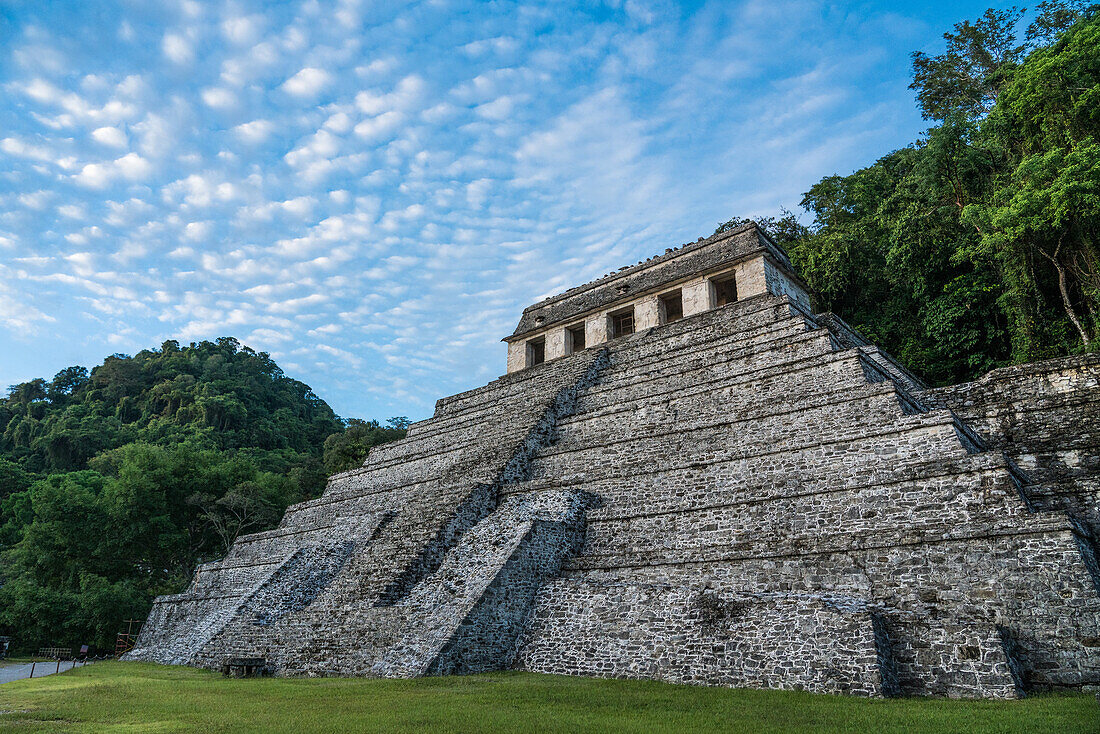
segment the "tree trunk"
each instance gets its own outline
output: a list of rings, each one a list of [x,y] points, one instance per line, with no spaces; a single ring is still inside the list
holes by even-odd
[[[1039,252],[1049,259],[1056,270],[1058,277],[1059,288],[1065,310],[1069,318],[1077,330],[1085,347],[1090,347],[1090,339],[1072,305],[1068,290],[1065,267],[1057,260],[1062,243],[1061,237],[1053,255],[1048,254],[1039,247]]]

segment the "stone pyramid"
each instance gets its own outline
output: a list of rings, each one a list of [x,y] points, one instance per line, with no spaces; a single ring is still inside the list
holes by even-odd
[[[432,418],[413,424],[404,440],[372,449],[363,467],[331,477],[323,497],[290,507],[277,529],[239,538],[225,559],[200,566],[186,593],[158,598],[130,658],[216,668],[232,657],[263,657],[276,674],[407,677],[507,669],[882,696],[917,694],[1009,698],[1034,690],[1100,686],[1100,568],[1097,564],[1100,478],[1100,358],[1079,357],[998,370],[971,384],[932,389],[832,314],[812,314],[806,291],[783,251],[752,225],[676,249],[527,308],[508,344],[508,373],[484,387],[439,400]]]

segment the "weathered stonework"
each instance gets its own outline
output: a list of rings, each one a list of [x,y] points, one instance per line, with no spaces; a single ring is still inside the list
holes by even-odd
[[[861,694],[1013,697],[1029,690],[1100,687],[1100,389],[1100,357],[1079,357],[998,370],[971,384],[932,389],[831,314],[815,314],[784,253],[751,226],[683,247],[529,307],[509,338],[508,374],[481,388],[438,401],[433,418],[414,424],[404,440],[373,449],[363,467],[332,477],[323,497],[290,508],[278,529],[240,538],[226,559],[200,567],[188,592],[158,599],[131,658],[218,668],[230,657],[265,657],[279,675],[415,676],[505,669]],[[635,334],[614,338],[611,316],[631,312]]]

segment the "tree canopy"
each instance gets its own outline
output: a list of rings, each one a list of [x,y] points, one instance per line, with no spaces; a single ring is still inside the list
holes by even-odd
[[[233,338],[181,346],[173,340],[133,356],[114,354],[92,370],[77,366],[62,369],[52,380],[36,379],[11,387],[0,403],[0,628],[13,635],[18,648],[89,643],[110,649],[123,619],[144,619],[155,594],[180,592],[187,584],[197,563],[223,555],[238,535],[274,526],[288,505],[319,495],[328,475],[361,464],[371,446],[402,437],[408,420],[396,417],[385,427],[376,421],[342,420],[305,384],[286,376],[268,355],[242,346]]]
[[[800,203],[814,220],[804,228],[793,215],[761,221],[762,226],[787,247],[793,263],[810,286],[818,309],[833,311],[937,385],[968,380],[998,366],[1094,349],[1100,328],[1100,20],[1096,7],[1072,2],[1043,2],[1019,39],[1024,10],[987,10],[980,19],[961,23],[945,35],[946,51],[941,55],[913,54],[913,85],[922,114],[936,123],[917,141],[852,174],[827,176],[810,188]]]

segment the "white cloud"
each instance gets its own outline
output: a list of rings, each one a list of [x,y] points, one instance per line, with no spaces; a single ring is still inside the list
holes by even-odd
[[[24,207],[35,210],[40,210],[44,209],[55,195],[52,191],[41,190],[33,193],[25,193],[18,196],[17,199]]]
[[[298,147],[287,153],[284,157],[287,163],[294,168],[302,168],[322,160],[327,161],[337,155],[342,145],[342,139],[323,129],[304,139]]]
[[[80,185],[95,189],[103,189],[120,179],[133,182],[146,178],[151,174],[153,167],[149,161],[136,153],[131,152],[111,162],[90,164],[84,166],[73,178]]]
[[[274,129],[274,125],[270,121],[262,119],[258,119],[247,123],[240,124],[233,129],[236,134],[242,141],[255,144],[264,142],[270,136]]]
[[[893,108],[909,105],[904,50],[936,38],[899,21],[913,44],[885,26],[867,26],[862,10],[829,20],[817,4],[707,3],[678,13],[640,11],[617,0],[605,19],[528,5],[490,13],[442,1],[375,10],[364,0],[197,3],[179,1],[166,11],[134,16],[123,2],[93,11],[71,2],[56,17],[82,20],[82,32],[43,26],[31,8],[15,12],[0,105],[15,123],[0,135],[0,261],[0,295],[35,308],[18,318],[44,326],[42,310],[59,320],[41,341],[42,359],[99,361],[108,342],[135,349],[173,338],[244,335],[283,350],[277,361],[352,415],[390,415],[430,408],[430,400],[496,375],[504,357],[498,339],[525,303],[681,241],[720,218],[772,213],[822,175],[863,165],[866,157],[905,143],[922,122]],[[896,59],[897,95],[867,104],[888,85],[858,68],[881,68]],[[364,391],[351,356],[371,369],[372,384]],[[556,11],[568,22],[547,25],[540,20]]]
[[[325,70],[312,67],[305,67],[284,82],[281,88],[286,92],[297,97],[315,96],[331,83],[331,75]]]
[[[343,134],[348,132],[353,127],[353,118],[346,112],[341,111],[333,114],[325,122],[323,127],[337,134]]]
[[[173,33],[168,33],[163,37],[162,44],[162,50],[165,56],[174,63],[182,65],[191,63],[194,59],[194,52],[192,47],[186,38],[179,34]]]
[[[50,151],[43,147],[30,144],[17,138],[10,137],[0,140],[0,150],[11,155],[42,161],[51,161],[55,158]]]
[[[66,256],[63,258],[71,264],[76,275],[83,277],[87,277],[91,275],[95,272],[95,267],[94,263],[95,257],[93,253],[87,252],[77,252]]]
[[[515,97],[509,95],[505,95],[498,98],[480,105],[476,107],[476,112],[481,116],[493,120],[503,120],[507,118],[512,114],[515,104]]]
[[[78,121],[84,121],[100,124],[107,122],[113,123],[134,117],[139,111],[133,103],[115,99],[108,100],[101,106],[97,106],[75,92],[65,90],[44,79],[36,78],[27,82],[14,83],[12,87],[38,103],[63,110],[63,114],[49,121],[54,127],[71,127]]]
[[[460,48],[463,52],[473,57],[479,57],[489,53],[503,54],[512,52],[518,49],[520,45],[518,40],[509,36],[499,36],[494,38],[484,39],[468,43]]]
[[[30,305],[25,298],[12,296],[6,293],[0,293],[0,322],[12,332],[19,336],[33,335],[38,333],[40,324],[56,322],[55,318]]]
[[[289,213],[302,218],[308,217],[317,203],[316,199],[310,196],[301,196],[282,202],[282,208]]]
[[[239,187],[230,181],[219,181],[213,173],[205,174],[193,174],[167,185],[162,192],[163,199],[168,203],[177,204],[181,203],[194,208],[205,208],[219,202],[226,202],[236,199],[239,195]]]
[[[184,227],[183,238],[190,241],[199,241],[207,238],[211,230],[211,222],[207,221],[191,222]]]
[[[262,24],[262,17],[258,15],[240,16],[228,18],[221,23],[222,34],[230,41],[238,45],[246,45],[255,42],[259,35]]]
[[[47,71],[53,74],[66,73],[71,66],[62,51],[52,44],[46,43],[34,43],[14,49],[12,57],[18,65],[28,69],[32,69],[37,73]]]
[[[393,110],[407,110],[416,106],[424,97],[427,90],[427,85],[424,79],[418,75],[409,75],[399,81],[392,92],[383,94],[367,91],[360,92],[355,98],[355,103],[359,110],[368,115],[376,115]]]
[[[371,141],[381,139],[393,134],[401,125],[405,118],[403,112],[392,110],[364,120],[355,126],[354,131],[358,136]]]
[[[125,148],[128,144],[128,139],[125,133],[120,129],[116,127],[105,126],[95,129],[92,133],[93,139],[102,144],[110,147],[121,148]]]
[[[138,137],[138,149],[146,155],[159,158],[165,156],[178,146],[179,140],[176,123],[164,115],[155,113],[148,113],[142,121],[133,125],[132,130]]]
[[[201,94],[203,101],[207,106],[218,109],[224,109],[232,107],[237,104],[237,98],[235,94],[229,90],[221,87],[214,87],[204,89]]]
[[[284,212],[299,219],[305,219],[311,217],[315,208],[318,204],[318,200],[311,196],[302,196],[282,201],[268,202],[258,205],[243,207],[238,211],[238,221],[270,221],[277,213]]]
[[[146,159],[135,153],[130,153],[118,159],[114,163],[121,176],[129,180],[138,180],[147,177],[152,169],[151,165]]]

